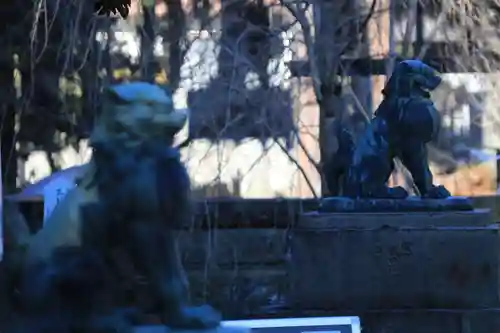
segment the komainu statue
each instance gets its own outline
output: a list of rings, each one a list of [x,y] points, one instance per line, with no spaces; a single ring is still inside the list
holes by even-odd
[[[398,158],[410,172],[415,186],[422,198],[445,198],[451,195],[443,186],[433,186],[433,178],[428,164],[426,144],[434,138],[440,127],[440,117],[430,97],[430,91],[434,90],[441,82],[441,78],[434,69],[418,60],[407,60],[397,64],[392,75],[383,91],[384,99],[362,135],[355,141],[346,129],[337,130],[339,145],[338,154],[326,162],[324,168],[325,179],[331,195],[340,195],[353,198],[405,198],[409,195],[403,187],[389,188],[387,182],[394,168],[394,159]]]
[[[150,294],[149,311],[157,314],[163,324],[173,329],[202,329],[219,327],[220,315],[209,306],[191,307],[186,304],[185,294],[187,285],[172,231],[190,216],[190,180],[177,150],[172,147],[173,136],[185,125],[186,114],[174,111],[170,95],[158,86],[146,83],[137,82],[113,86],[104,91],[102,110],[90,139],[93,150],[92,158],[78,184],[56,207],[43,229],[27,241],[23,247],[20,294],[21,312],[27,318],[24,325],[31,323],[30,332],[127,332],[132,330],[129,311],[118,311],[111,296],[117,284],[115,250],[127,258],[136,270],[149,284]]]

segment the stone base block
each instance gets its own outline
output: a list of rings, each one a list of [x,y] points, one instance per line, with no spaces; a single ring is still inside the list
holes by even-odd
[[[494,222],[500,222],[500,195],[492,195],[488,196],[475,196],[470,198],[472,202],[472,203],[476,209],[481,208],[486,209],[490,209],[492,213],[492,217]]]
[[[496,309],[472,311],[454,311],[441,309],[443,310],[396,311],[384,312],[373,312],[364,314],[361,319],[363,332],[368,333],[444,333],[494,333],[500,331],[500,310]]]
[[[499,247],[498,226],[492,223],[489,211],[478,210],[469,212],[399,213],[303,214],[292,236],[290,272],[291,280],[290,302],[297,308],[307,309],[356,310],[407,308],[441,308],[458,309],[499,307]]]
[[[337,212],[349,212],[353,213],[360,212],[430,212],[453,211],[470,211],[474,209],[471,199],[464,197],[451,197],[444,199],[428,199],[417,197],[410,197],[406,199],[354,199],[343,197],[326,197],[321,200],[319,211],[332,213]]]

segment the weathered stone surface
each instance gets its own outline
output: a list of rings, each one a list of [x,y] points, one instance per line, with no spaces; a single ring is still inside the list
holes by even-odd
[[[498,222],[500,222],[500,195],[493,195],[489,196],[478,196],[472,197],[470,198],[473,204],[473,205],[476,209],[481,208],[486,209],[490,209],[492,213],[493,219],[493,221]]]
[[[360,310],[406,308],[483,308],[499,306],[498,286],[499,252],[498,226],[491,225],[490,214],[484,211],[427,214],[423,213],[401,214],[397,217],[393,214],[305,214],[292,235],[291,286],[290,301],[297,307],[313,309],[356,309]]]
[[[205,271],[201,270],[192,271],[188,271],[188,277],[190,284],[190,295],[192,303],[209,303],[226,315],[232,318],[244,318],[251,314],[260,313],[265,313],[267,309],[273,308],[282,305],[284,296],[288,287],[288,280],[285,267],[283,265],[272,268],[251,268],[243,269],[236,267],[234,269],[212,270]]]
[[[377,229],[385,227],[407,228],[438,227],[472,227],[489,226],[492,222],[492,215],[490,209],[477,209],[472,211],[430,212],[396,212],[350,213],[346,212],[338,213],[325,213],[311,212],[302,214],[296,226],[296,230],[311,230],[316,229],[320,231],[339,228],[350,229]]]
[[[288,231],[283,229],[220,229],[215,228],[207,230],[179,231],[177,237],[183,264],[186,270],[190,286],[191,301],[195,303],[209,303],[224,313],[224,316],[239,317],[258,312],[265,312],[268,307],[275,307],[283,302],[283,296],[288,286],[289,281],[286,274],[286,255],[288,243]]]
[[[248,333],[252,330],[244,327],[238,328],[240,327],[225,327],[222,325],[219,327],[214,329],[206,330],[171,330],[164,326],[140,326],[134,329],[134,333]]]
[[[187,230],[196,229],[229,228],[275,228],[286,229],[291,227],[295,224],[298,214],[318,209],[318,200],[314,199],[297,199],[267,198],[263,199],[231,198],[211,198],[201,201],[194,201],[194,219],[185,221],[182,228]],[[22,212],[26,217],[28,224],[39,224],[43,219],[43,202],[22,202],[20,207]]]
[[[187,268],[199,268],[203,269],[208,267],[217,266],[225,267],[229,269],[236,269],[241,266],[255,265],[257,267],[265,265],[278,264],[283,264],[285,259],[286,247],[288,235],[287,231],[283,229],[222,229],[215,228],[207,230],[182,231],[178,232],[178,241],[183,263]]]
[[[489,310],[471,311],[462,314],[462,321],[464,328],[461,332],[480,333],[500,332],[500,309],[487,309]]]
[[[379,311],[369,311],[356,314],[361,317],[362,331],[368,333],[480,333],[492,333],[500,331],[500,309],[474,310],[447,310],[443,309],[435,310],[401,310]],[[174,333],[177,331],[168,331],[164,326],[143,326],[136,329],[135,333],[153,333],[170,332]],[[345,312],[337,313],[328,312],[309,316],[342,316],[347,314]],[[228,333],[229,327],[223,327],[218,330],[200,331],[204,333],[219,333],[221,329]],[[234,331],[230,331],[230,333],[244,333],[245,328],[237,329]],[[279,317],[286,318],[290,317],[290,314],[282,313]],[[181,331],[184,333],[199,332],[197,331]]]
[[[288,228],[293,226],[298,215],[303,212],[317,209],[318,205],[318,200],[314,199],[288,199],[276,198],[264,199],[230,198],[214,198],[206,200],[195,202],[194,208],[195,216],[194,221],[185,224],[183,227],[189,229],[194,227],[207,229],[216,228]]]
[[[444,199],[422,199],[418,197],[412,197],[405,199],[352,199],[344,197],[332,197],[322,199],[319,209],[320,212],[405,212],[456,211],[462,211],[473,210],[472,202],[469,198],[461,197],[451,197]]]
[[[500,331],[500,310],[496,309],[459,311],[447,310],[401,310],[370,312],[364,313],[361,317],[363,332],[372,333],[444,333],[490,333]]]
[[[463,330],[462,316],[462,312],[440,311],[393,311],[369,312],[364,314],[361,318],[363,333],[445,333],[457,333],[468,332]],[[470,333],[480,333],[480,331],[470,331]]]

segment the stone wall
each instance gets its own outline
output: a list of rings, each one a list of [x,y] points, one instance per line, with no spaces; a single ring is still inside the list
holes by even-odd
[[[196,302],[207,301],[222,310],[226,317],[231,319],[248,318],[360,315],[363,331],[371,333],[465,333],[491,333],[500,329],[498,302],[498,229],[487,225],[487,213],[442,213],[418,213],[408,220],[402,213],[388,221],[374,217],[364,222],[349,215],[340,228],[307,231],[307,226],[300,224],[290,228],[280,225],[275,228],[214,229],[181,232],[179,236],[183,257],[191,284],[191,298]],[[311,298],[311,287],[316,291]]]
[[[298,221],[299,214],[317,209],[317,200],[301,200],[233,199],[229,198],[198,202],[196,209],[196,219],[177,234],[181,252],[190,283],[190,295],[193,303],[208,302],[221,309],[227,319],[274,317],[352,315],[361,316],[364,332],[375,333],[469,333],[491,333],[500,329],[500,312],[495,308],[488,308],[487,303],[498,297],[498,283],[491,279],[497,274],[496,269],[488,269],[498,258],[498,233],[471,213],[451,213],[447,218],[441,213],[396,214],[389,219],[373,216],[371,220],[359,221],[352,213],[342,219],[341,228],[309,232],[312,240],[300,234],[302,225]],[[302,309],[290,307],[290,264],[295,258],[302,258],[303,263],[296,267],[303,269],[309,286],[335,276],[348,284],[351,293],[357,290],[351,285],[359,283],[358,297],[369,297],[368,289],[380,295],[382,303],[391,304],[394,308],[357,308],[348,302],[343,308],[314,307],[304,301]],[[416,308],[413,303],[406,307],[395,307],[395,302],[409,300],[408,295],[417,295],[426,288],[439,291],[443,297],[434,296],[434,300],[451,304],[452,308]],[[473,199],[475,206],[493,209],[493,221],[498,221],[497,197],[477,197]],[[480,293],[479,298],[484,305],[483,309],[463,308],[460,302],[474,300],[474,292]],[[292,251],[290,240],[297,236],[308,244],[300,255]],[[403,296],[393,295],[396,286],[389,288],[380,284],[394,284],[399,280],[398,287],[406,290]],[[434,278],[422,279],[430,267],[434,270]],[[420,297],[420,302],[429,302],[432,297]],[[464,291],[462,300],[457,292],[461,287]],[[411,275],[411,279],[401,284],[402,278]],[[390,278],[385,281],[381,276],[391,273]],[[449,303],[450,297],[455,297],[457,301]],[[370,281],[372,277],[378,278],[377,283]]]

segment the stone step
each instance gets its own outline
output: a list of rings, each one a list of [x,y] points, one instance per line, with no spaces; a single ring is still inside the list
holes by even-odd
[[[176,232],[176,236],[183,263],[186,268],[206,269],[207,267],[220,266],[235,268],[251,265],[258,266],[285,262],[285,255],[287,247],[288,235],[286,230],[269,228],[267,229],[258,228],[252,229],[247,228],[231,229],[222,229],[214,228],[207,230],[185,230]]]

